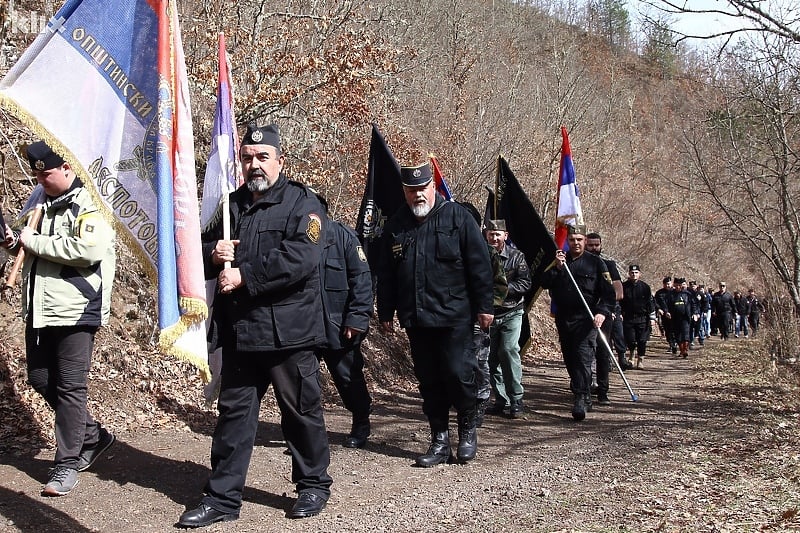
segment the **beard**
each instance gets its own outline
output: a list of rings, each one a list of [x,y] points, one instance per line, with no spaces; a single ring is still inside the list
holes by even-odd
[[[431,210],[431,206],[426,202],[425,203],[413,204],[411,208],[414,215],[419,218],[423,218],[427,216]]]
[[[261,170],[257,170],[250,173],[247,178],[247,187],[250,192],[257,193],[262,193],[268,190],[271,185],[267,180],[267,176]]]

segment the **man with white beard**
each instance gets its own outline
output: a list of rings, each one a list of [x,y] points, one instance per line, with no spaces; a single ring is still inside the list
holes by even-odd
[[[377,309],[382,332],[392,332],[395,312],[409,339],[414,368],[423,402],[423,411],[429,421],[432,437],[428,451],[416,459],[417,466],[429,467],[446,462],[450,458],[449,413],[451,406],[456,409],[459,440],[455,456],[460,463],[474,459],[477,451],[476,417],[477,399],[477,361],[468,345],[471,341],[473,324],[477,322],[485,330],[493,322],[493,273],[487,247],[478,225],[466,209],[454,202],[449,202],[436,193],[430,166],[424,164],[417,167],[402,167],[401,174],[406,204],[395,213],[384,227],[385,243],[378,271],[377,288]]]

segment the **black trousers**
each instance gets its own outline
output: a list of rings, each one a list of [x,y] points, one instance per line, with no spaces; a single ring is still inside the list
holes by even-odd
[[[636,356],[640,358],[645,358],[646,347],[650,336],[650,324],[649,320],[643,321],[623,320],[623,326],[625,334],[625,340],[627,345],[631,352],[636,348]]]
[[[599,396],[607,396],[609,388],[609,376],[611,365],[611,357],[614,357],[602,342],[598,340],[596,344],[595,360],[596,362],[596,377]],[[606,338],[610,347],[611,347],[614,324],[615,321],[609,317],[604,322],[601,329]]]
[[[423,411],[434,430],[446,430],[449,419],[449,410],[452,405],[460,415],[475,411],[477,403],[477,362],[469,347],[472,341],[472,324],[467,323],[456,327],[433,328],[407,328],[415,374],[419,383],[419,390],[423,400]]]
[[[623,328],[623,320],[617,315],[612,321],[611,332],[611,340],[613,340],[613,347],[619,357],[624,357],[627,350],[627,342],[626,344]],[[605,323],[611,319],[605,321],[602,328],[605,333],[606,327]]]
[[[26,357],[28,382],[45,400],[55,413],[55,434],[57,447],[55,457],[55,465],[77,468],[79,454],[83,445],[90,446],[98,443],[100,426],[87,411],[88,390],[87,386],[94,338],[97,328],[92,326],[58,326],[35,329],[27,325],[26,330]]]
[[[241,352],[223,348],[220,396],[218,401],[219,417],[212,441],[211,456],[212,473],[206,485],[203,503],[222,512],[235,513],[239,510],[258,425],[260,402],[271,383],[281,412],[281,427],[292,457],[292,480],[296,485],[298,492],[309,491],[327,499],[330,494],[331,479],[327,472],[330,461],[330,452],[321,403],[321,392],[319,380],[319,362],[312,349],[307,348],[277,352]]]
[[[568,320],[561,320],[557,318],[556,322],[564,363],[570,378],[570,388],[574,394],[589,395],[591,382],[591,363],[597,349],[597,331],[591,319],[587,318]]]
[[[317,355],[323,359],[330,373],[345,408],[352,413],[354,421],[365,421],[369,416],[371,405],[371,397],[368,391],[363,371],[364,365],[364,359],[360,347],[360,342],[351,346],[337,350],[321,348],[317,349]]]

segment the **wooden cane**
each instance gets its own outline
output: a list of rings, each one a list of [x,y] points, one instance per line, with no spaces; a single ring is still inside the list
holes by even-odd
[[[21,244],[15,260],[7,278],[3,286],[4,290],[14,287],[16,283],[16,280],[22,268],[25,255],[24,249]],[[43,213],[42,205],[36,205],[33,209],[29,216],[27,227],[35,229],[40,223]]]

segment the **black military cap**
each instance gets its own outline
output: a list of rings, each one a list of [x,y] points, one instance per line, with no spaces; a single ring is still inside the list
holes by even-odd
[[[629,272],[640,272],[640,270],[639,265],[635,264],[633,264],[629,266]]]
[[[252,123],[247,125],[247,131],[242,141],[241,145],[269,145],[280,149],[280,138],[278,126],[275,124],[260,127]]]
[[[506,226],[506,221],[503,219],[498,219],[494,220],[486,220],[486,226],[485,230],[488,231],[503,231],[503,232],[507,231]]]
[[[404,186],[413,187],[419,187],[427,184],[433,179],[431,168],[428,162],[416,167],[401,167],[401,181]]]
[[[670,283],[672,280],[673,279],[669,276],[665,277],[664,277],[662,281],[664,283]]]
[[[26,152],[31,168],[33,172],[49,170],[60,166],[64,163],[64,159],[53,151],[44,141],[37,141],[28,146]]]

